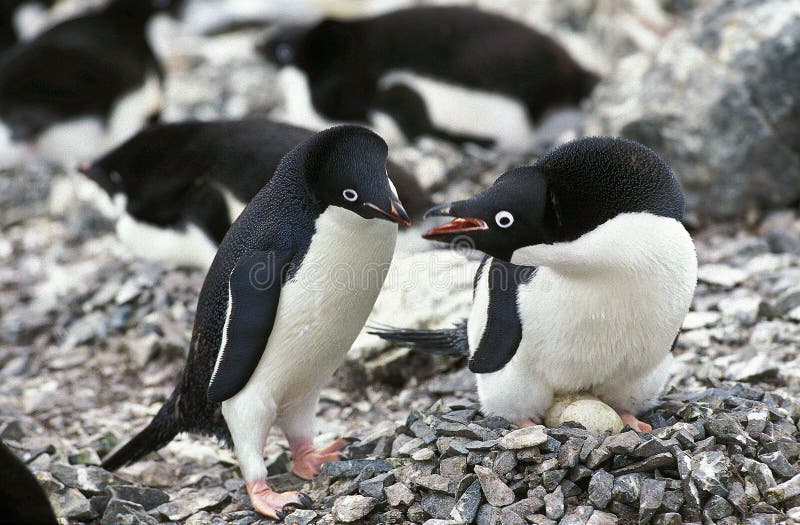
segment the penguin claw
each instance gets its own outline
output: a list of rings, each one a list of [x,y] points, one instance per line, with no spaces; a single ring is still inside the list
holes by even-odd
[[[623,423],[628,426],[632,429],[637,431],[646,432],[652,432],[652,426],[646,423],[641,421],[637,418],[630,412],[620,411],[618,413]]]
[[[308,441],[296,441],[290,440],[290,446],[292,450],[293,462],[292,472],[299,477],[303,479],[310,479],[319,474],[322,465],[329,462],[338,461],[341,457],[341,450],[348,446],[349,443],[343,439],[337,439],[328,446],[318,450]]]
[[[297,492],[287,492],[279,493],[274,491],[268,486],[264,480],[257,480],[246,484],[251,503],[256,511],[269,518],[276,520],[283,520],[289,512],[290,514],[293,508],[307,508],[306,503],[311,501],[307,495]]]

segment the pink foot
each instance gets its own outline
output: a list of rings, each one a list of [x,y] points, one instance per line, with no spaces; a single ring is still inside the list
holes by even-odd
[[[525,428],[539,425],[541,423],[539,423],[535,420],[531,418],[527,418],[529,419],[525,419],[518,421],[517,426],[521,428]]]
[[[620,411],[618,413],[623,423],[629,426],[633,429],[638,431],[647,432],[652,432],[652,426],[648,424],[637,419],[634,415],[629,412]]]
[[[326,447],[319,450],[315,449],[312,442],[308,440],[294,440],[290,439],[289,441],[293,463],[292,472],[299,477],[303,479],[310,479],[320,473],[321,466],[326,463],[339,460],[341,456],[341,450],[345,448],[349,443],[343,439],[338,439]]]
[[[295,491],[280,493],[275,492],[268,486],[264,480],[257,480],[246,484],[251,503],[256,511],[274,520],[282,520],[286,513],[283,508],[288,505],[289,506],[300,508],[310,508],[312,504],[311,500],[305,494]]]

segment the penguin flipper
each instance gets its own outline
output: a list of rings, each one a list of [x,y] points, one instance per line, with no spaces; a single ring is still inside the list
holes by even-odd
[[[388,326],[382,326],[370,325],[368,333],[380,337],[385,340],[400,344],[421,352],[438,355],[469,355],[469,348],[467,336],[467,320],[463,319],[452,328],[446,329],[421,330],[417,329],[400,329]]]
[[[246,384],[258,365],[271,333],[277,312],[281,288],[288,266],[294,255],[295,251],[252,251],[242,256],[237,262],[229,277],[229,300],[222,341],[214,370],[207,391],[208,399],[213,402],[222,402],[236,395]]]

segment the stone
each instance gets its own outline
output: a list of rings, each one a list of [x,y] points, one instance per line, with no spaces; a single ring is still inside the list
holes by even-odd
[[[467,458],[460,456],[454,456],[456,457],[445,458],[440,461],[439,468],[440,474],[456,482],[461,480],[467,472]]]
[[[589,518],[586,523],[586,525],[615,525],[619,522],[619,518],[613,514],[596,510],[595,510]]]
[[[350,495],[337,498],[333,504],[332,513],[333,517],[338,521],[348,523],[354,522],[363,519],[373,510],[377,503],[376,499],[358,495]]]
[[[745,459],[743,462],[745,469],[755,484],[762,496],[765,496],[768,490],[776,486],[776,482],[772,472],[768,466],[762,463],[753,460]]]
[[[589,432],[597,434],[607,431],[617,433],[623,428],[623,424],[616,411],[595,397],[587,394],[559,396],[555,398],[554,403],[545,415],[545,424],[549,427],[556,427],[567,422],[573,422],[581,424]]]
[[[475,473],[477,476],[484,495],[488,503],[494,506],[500,507],[508,505],[514,502],[514,493],[499,477],[499,476],[490,469],[479,465],[475,466]]]
[[[472,523],[476,516],[482,500],[481,496],[482,490],[479,481],[474,481],[460,496],[450,514],[455,521],[462,523]]]
[[[169,495],[159,489],[132,485],[114,485],[109,487],[111,497],[120,500],[136,503],[140,505],[147,511],[154,509],[160,505],[169,501]]]
[[[663,480],[645,478],[642,482],[640,495],[639,516],[639,522],[644,523],[653,518],[656,512],[661,507],[665,490],[666,484]]]
[[[612,471],[613,475],[620,475],[639,472],[650,472],[656,469],[674,465],[675,463],[675,459],[671,452],[664,452],[662,453],[656,454],[637,462],[635,462],[620,468]]]
[[[730,478],[731,464],[729,459],[720,451],[711,451],[707,452],[702,452],[694,456],[691,460],[691,477],[698,489],[724,497],[728,495],[728,488],[730,484]]]
[[[283,523],[287,525],[308,525],[314,521],[318,515],[315,511],[308,509],[298,509],[285,517]]]
[[[60,518],[83,521],[91,519],[96,516],[89,501],[79,490],[72,488],[65,488],[65,489],[50,493],[49,498],[56,516]]]
[[[147,514],[145,509],[140,504],[115,498],[112,498],[108,503],[100,521],[100,525],[154,525],[159,522],[156,518]]]
[[[221,487],[213,487],[200,490],[190,489],[181,489],[173,500],[159,505],[156,509],[159,513],[174,521],[182,520],[202,510],[206,510],[213,509],[219,506],[229,498],[229,494],[225,488]]]
[[[385,488],[385,492],[387,500],[390,506],[409,505],[414,501],[414,494],[404,483],[396,483]]]
[[[722,519],[732,515],[734,512],[734,508],[726,499],[716,495],[713,495],[706,503],[704,510],[704,514],[712,523],[716,523]]]
[[[504,451],[499,451],[492,466],[492,470],[499,476],[503,476],[511,472],[516,467],[517,463],[516,454],[512,451],[506,450]]]
[[[394,484],[396,480],[395,476],[391,471],[360,482],[359,485],[359,490],[363,495],[374,498],[377,500],[385,500],[385,488],[390,485]]]
[[[428,448],[423,448],[418,450],[411,454],[412,459],[416,461],[426,461],[430,460],[435,456],[434,451]]]
[[[433,492],[423,496],[420,502],[420,504],[424,512],[434,518],[441,519],[448,519],[455,506],[456,502],[455,498],[446,494]]]
[[[796,496],[800,495],[800,474],[793,477],[789,480],[774,487],[767,489],[765,496],[766,501],[771,504],[776,504],[787,500]]]
[[[332,478],[354,477],[367,467],[371,467],[376,474],[388,472],[394,468],[392,464],[385,460],[379,459],[357,459],[325,463],[321,469],[321,473]]]
[[[758,458],[768,466],[777,475],[782,478],[789,478],[797,474],[797,469],[792,465],[788,461],[781,451],[777,451],[769,453],[761,454]]]
[[[558,520],[563,517],[565,511],[564,504],[564,496],[560,487],[554,491],[544,496],[546,516],[551,519]]]
[[[80,466],[66,465],[58,463],[53,463],[50,467],[51,473],[65,485],[72,488],[75,488],[88,495],[93,495],[103,493],[109,485],[118,479],[113,474],[101,468],[94,466]]]
[[[429,475],[425,475],[419,476],[414,479],[414,485],[428,490],[440,492],[453,492],[450,490],[451,480],[438,474],[431,474]]]
[[[683,520],[680,513],[673,512],[667,512],[669,513],[660,514],[656,516],[653,520],[653,525],[683,525]]]
[[[642,485],[642,478],[641,474],[627,474],[615,478],[612,490],[612,499],[625,503],[632,503],[639,499]]]
[[[590,114],[584,130],[585,135],[619,135],[648,144],[661,154],[681,180],[688,210],[702,217],[721,219],[742,216],[747,207],[782,208],[800,198],[800,152],[791,137],[797,137],[800,96],[791,86],[800,85],[800,41],[796,3],[791,0],[735,1],[702,3],[687,23],[677,24],[653,50],[625,57],[610,77],[596,87],[591,97]]]
[[[548,438],[543,426],[538,425],[512,431],[501,438],[499,444],[500,448],[510,450],[516,450],[523,449],[540,445],[546,442]]]

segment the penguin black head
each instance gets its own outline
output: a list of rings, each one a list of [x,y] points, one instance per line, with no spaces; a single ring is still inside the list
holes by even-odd
[[[325,206],[337,206],[351,211],[365,218],[376,218],[389,220],[406,226],[410,226],[410,220],[397,195],[396,189],[388,177],[386,165],[388,156],[388,147],[383,139],[372,131],[360,126],[345,125],[332,128],[319,133],[304,144],[308,162],[306,166],[306,179],[315,197]]]
[[[268,61],[280,67],[297,64],[301,61],[303,42],[308,31],[308,26],[286,26],[267,34],[256,46],[256,50]]]
[[[273,32],[268,33],[265,37],[256,47],[265,59],[280,67],[293,65],[305,70],[320,70],[335,62],[351,60],[356,49],[355,39],[356,33],[352,22],[330,19],[326,19],[313,26],[287,26]]]
[[[504,174],[490,187],[469,199],[441,205],[430,209],[425,216],[455,216],[453,221],[430,230],[422,236],[427,239],[449,242],[459,239],[468,239],[478,250],[507,261],[515,250],[528,245],[572,241],[620,214],[642,212],[682,220],[684,206],[683,195],[678,182],[669,167],[654,151],[639,143],[619,138],[605,137],[588,137],[578,139],[553,149],[540,158],[533,166],[515,169]]]

